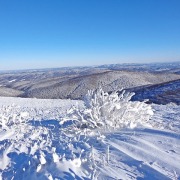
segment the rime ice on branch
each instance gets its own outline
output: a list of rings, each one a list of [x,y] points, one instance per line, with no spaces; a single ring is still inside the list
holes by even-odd
[[[134,101],[130,101],[132,96],[135,94],[131,93],[127,92],[127,93],[123,90],[119,96],[117,92],[112,92],[111,94],[107,94],[109,93],[103,91],[101,87],[100,87],[96,90],[89,90],[87,94],[84,99],[85,109],[81,110],[77,107],[73,106],[68,112],[72,119],[78,122],[78,126],[83,129],[86,128],[90,129],[99,128],[107,129],[112,128],[125,128],[123,127],[133,128],[137,126],[138,124],[145,125],[153,114],[153,109],[152,111],[151,105],[147,104],[144,102]]]

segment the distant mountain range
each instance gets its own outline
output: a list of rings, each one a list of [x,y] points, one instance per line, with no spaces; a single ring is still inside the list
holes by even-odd
[[[179,97],[180,77],[180,62],[174,62],[175,63],[139,64],[115,64],[98,66],[88,67],[82,67],[62,68],[50,69],[14,71],[1,73],[0,76],[0,96],[29,97],[39,98],[46,99],[82,99],[89,89],[95,89],[99,86],[102,86],[103,89],[108,92],[114,91],[118,91],[123,88],[136,92],[136,95],[132,98],[135,100],[140,100],[148,98],[151,101],[156,103],[160,102],[165,103],[173,101]],[[179,100],[176,102],[179,103]]]

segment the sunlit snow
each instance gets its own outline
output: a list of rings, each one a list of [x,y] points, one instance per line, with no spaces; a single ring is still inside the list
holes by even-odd
[[[0,97],[0,119],[1,123],[0,134],[0,179],[93,179],[143,179],[180,179],[180,106],[174,104],[162,105],[153,105],[154,114],[149,121],[150,126],[136,126],[136,127],[106,130],[92,130],[91,133],[84,135],[75,129],[71,128],[74,122],[65,120],[68,110],[74,105],[80,109],[84,109],[83,101],[59,100],[25,99],[21,98],[4,98]]]

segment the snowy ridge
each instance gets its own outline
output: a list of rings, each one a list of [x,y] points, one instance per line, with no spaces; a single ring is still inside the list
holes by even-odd
[[[24,99],[16,98],[0,98],[0,120],[6,118],[7,122],[11,122],[11,126],[9,125],[1,127],[0,132],[0,179],[93,179],[180,179],[180,106],[174,104],[162,105],[153,105],[154,110],[154,115],[149,122],[154,128],[145,127],[140,126],[134,129],[125,129],[110,131],[106,131],[96,130],[86,136],[78,133],[79,132],[70,128],[73,122],[69,121],[65,123],[60,123],[73,103],[80,108],[84,108],[82,101],[58,100]],[[14,116],[17,121],[12,122]]]
[[[117,65],[97,67],[86,67],[51,69],[38,70],[20,71],[5,73],[0,73],[0,85],[3,87],[0,87],[0,96],[13,97],[27,97],[32,98],[34,97],[42,99],[81,99],[86,94],[89,89],[96,89],[100,84],[106,92],[114,91],[118,90],[122,88],[133,88],[138,86],[151,85],[157,84],[174,80],[180,79],[180,75],[176,70],[178,71],[178,64],[171,63],[173,64],[160,65],[145,65],[141,64],[137,65],[134,64],[130,65]],[[170,69],[165,71],[160,69]]]
[[[132,100],[141,101],[144,99],[149,99],[149,102],[152,103],[152,102],[158,104],[167,104],[172,102],[177,104],[180,105],[180,79],[177,80],[168,82],[155,85],[151,85],[147,86],[137,87],[129,90],[135,92],[135,96],[132,99]]]

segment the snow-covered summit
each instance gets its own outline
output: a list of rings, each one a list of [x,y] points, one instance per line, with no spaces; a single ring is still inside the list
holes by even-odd
[[[126,129],[102,132],[86,136],[80,134],[72,129],[65,131],[73,122],[69,121],[63,125],[60,123],[66,115],[67,111],[73,104],[83,109],[84,106],[82,101],[61,100],[21,99],[23,98],[0,98],[0,118],[10,120],[14,118],[20,120],[6,126],[0,128],[0,175],[1,179],[88,179],[178,179],[180,176],[180,118],[180,106],[174,104],[162,105],[153,105],[154,114],[150,121],[154,128],[144,127],[138,127],[134,129]]]

